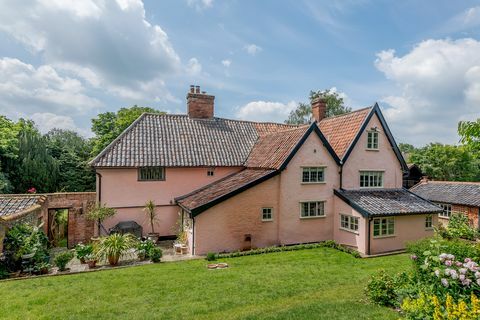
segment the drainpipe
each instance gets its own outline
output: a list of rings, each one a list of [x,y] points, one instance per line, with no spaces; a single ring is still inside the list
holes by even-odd
[[[340,175],[340,189],[342,189],[343,185],[343,164],[341,161],[339,173]]]
[[[372,218],[371,217],[368,218],[367,233],[368,236],[367,241],[367,255],[369,256],[371,253],[371,234],[370,230],[371,228],[371,224]]]
[[[102,183],[101,185],[102,179],[102,175],[100,173],[96,172],[96,174],[98,177],[98,188],[97,193],[98,203],[102,204],[101,203],[101,197]]]
[[[195,255],[195,217],[192,217],[192,255]]]

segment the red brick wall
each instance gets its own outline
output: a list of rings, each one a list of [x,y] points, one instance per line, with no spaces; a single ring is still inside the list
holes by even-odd
[[[452,212],[457,212],[462,213],[467,215],[470,221],[470,223],[473,227],[477,228],[479,227],[478,222],[479,207],[475,207],[456,205],[452,205]]]
[[[188,115],[190,118],[199,119],[208,119],[213,118],[214,114],[214,96],[200,93],[199,94],[195,93],[189,93],[187,97]]]

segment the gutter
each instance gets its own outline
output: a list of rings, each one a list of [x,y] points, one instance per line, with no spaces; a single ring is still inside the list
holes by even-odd
[[[367,241],[367,255],[369,256],[371,253],[371,223],[372,219],[370,216],[368,219],[367,232],[368,236]]]

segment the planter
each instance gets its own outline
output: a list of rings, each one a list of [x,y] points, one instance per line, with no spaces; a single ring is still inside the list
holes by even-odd
[[[96,267],[97,260],[90,260],[86,261],[87,264],[88,265],[89,269],[92,269]]]
[[[117,255],[113,255],[115,256],[108,256],[108,260],[110,265],[112,266],[116,266],[118,264],[119,260],[120,257]]]
[[[35,253],[32,253],[28,254],[22,255],[22,259],[24,260],[28,260],[34,257]]]
[[[148,233],[147,238],[155,243],[157,243],[159,238],[159,233]]]

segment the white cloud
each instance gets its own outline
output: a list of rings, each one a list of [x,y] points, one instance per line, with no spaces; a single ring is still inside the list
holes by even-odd
[[[151,24],[146,19],[142,0],[77,1],[73,0],[43,0],[35,2],[7,0],[0,2],[0,29],[27,47],[33,53],[39,55],[47,65],[70,72],[71,77],[75,76],[86,81],[93,86],[101,86],[111,93],[120,92],[117,87],[126,87],[133,91],[142,91],[152,83],[159,83],[158,79],[164,80],[171,75],[178,74],[183,70],[180,59],[171,44],[166,33],[160,26]],[[156,94],[152,96],[148,90],[140,93],[148,99],[155,99]],[[158,91],[167,91],[164,87]]]
[[[223,60],[221,62],[223,66],[228,68],[229,66],[230,68],[231,62],[232,64],[231,60],[227,59]]]
[[[72,78],[59,74],[56,69],[49,65],[43,65],[36,68],[17,59],[5,58],[0,59],[0,106],[2,111],[13,113],[18,111],[20,108],[25,111],[35,112],[47,109],[67,112],[72,110],[79,111],[84,111],[103,105],[99,100],[86,94],[84,85],[77,79]]]
[[[418,144],[425,144],[433,140],[442,142],[453,143],[458,142],[458,137],[456,131],[458,121],[466,119],[476,119],[480,114],[480,42],[473,39],[465,39],[453,40],[427,40],[418,44],[408,53],[401,57],[396,55],[393,49],[378,52],[375,66],[397,85],[399,91],[382,99],[392,107],[385,110],[385,114],[394,131],[398,136],[398,140]]]
[[[297,107],[297,103],[295,101],[291,101],[287,103],[263,101],[254,101],[249,103],[237,109],[236,117],[243,120],[261,121],[274,122],[282,122],[286,120],[291,111]]]
[[[30,117],[35,123],[39,129],[41,133],[46,133],[51,130],[56,128],[57,129],[71,130],[76,131],[82,135],[86,137],[90,137],[92,135],[90,131],[84,130],[79,129],[72,118],[68,116],[64,116],[46,112],[47,113],[35,113]]]
[[[202,66],[198,60],[199,59],[193,58],[191,58],[188,63],[186,69],[187,73],[191,75],[196,75],[200,74],[202,70]]]
[[[212,7],[213,3],[213,0],[187,0],[187,4],[191,7],[196,9],[197,10],[202,10],[206,8]]]
[[[452,33],[471,29],[480,26],[480,6],[479,6],[469,8],[462,12],[454,16],[448,20],[440,27],[439,31],[446,33]]]
[[[244,47],[244,48],[249,55],[255,56],[255,55],[263,50],[261,47],[254,44],[249,44]]]

